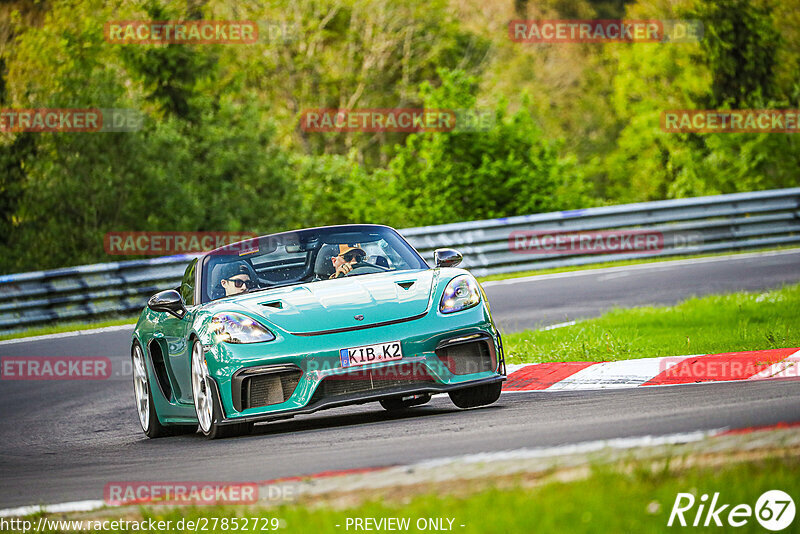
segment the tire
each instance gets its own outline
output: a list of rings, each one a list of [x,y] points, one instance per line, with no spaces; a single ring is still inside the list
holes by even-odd
[[[492,404],[497,401],[500,396],[502,388],[502,382],[493,383],[456,390],[449,392],[450,399],[457,407],[465,409]]]
[[[202,344],[199,340],[195,340],[192,346],[191,373],[192,395],[200,431],[207,439],[217,439],[236,436],[250,433],[253,427],[253,423],[243,423],[224,425],[217,424],[223,418],[220,406],[206,366]]]
[[[134,395],[140,425],[146,436],[151,439],[156,438],[196,432],[197,425],[164,425],[159,421],[156,409],[153,401],[152,384],[147,372],[144,354],[140,345],[137,341],[133,346],[131,351]]]
[[[431,394],[422,394],[420,395],[416,395],[411,398],[405,399],[402,397],[396,397],[380,400],[380,403],[383,408],[391,412],[404,410],[416,406],[425,404],[431,400]]]

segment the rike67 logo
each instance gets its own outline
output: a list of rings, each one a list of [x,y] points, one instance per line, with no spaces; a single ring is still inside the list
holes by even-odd
[[[688,526],[697,527],[722,526],[740,527],[744,526],[754,517],[763,528],[772,531],[782,531],[792,524],[796,513],[795,504],[791,496],[780,490],[770,490],[763,493],[757,500],[754,508],[747,504],[732,505],[721,501],[719,492],[715,492],[709,502],[709,494],[702,494],[698,500],[693,493],[678,493],[669,516],[667,526]]]

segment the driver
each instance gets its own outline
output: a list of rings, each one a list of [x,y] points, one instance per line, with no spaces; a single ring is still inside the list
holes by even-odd
[[[239,261],[223,265],[221,272],[221,285],[225,292],[225,297],[244,293],[255,286],[250,277],[250,272],[246,263]]]
[[[339,244],[339,253],[331,258],[335,271],[329,278],[332,279],[345,275],[351,271],[356,263],[363,262],[366,257],[366,252],[357,244]]]

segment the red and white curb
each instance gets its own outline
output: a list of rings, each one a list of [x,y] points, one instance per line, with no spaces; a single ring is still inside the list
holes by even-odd
[[[768,350],[626,360],[609,362],[572,362],[508,365],[508,378],[503,387],[503,392],[613,389],[649,386],[787,378],[800,378],[800,348],[783,348]]]

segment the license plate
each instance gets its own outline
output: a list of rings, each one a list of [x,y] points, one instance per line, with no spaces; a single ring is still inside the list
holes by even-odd
[[[340,349],[340,355],[342,367],[350,367],[367,364],[402,359],[401,343],[398,341],[384,343],[345,349]]]

